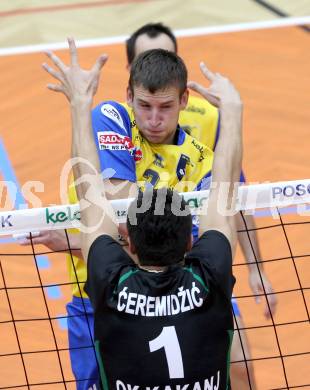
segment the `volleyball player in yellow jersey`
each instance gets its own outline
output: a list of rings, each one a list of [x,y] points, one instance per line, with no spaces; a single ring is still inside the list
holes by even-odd
[[[205,99],[195,96],[189,95],[188,103],[185,109],[180,112],[179,119],[179,123],[185,131],[204,144],[214,150],[219,136],[220,128],[220,121],[218,110]],[[170,28],[160,23],[151,23],[143,26],[136,30],[129,38],[126,42],[127,68],[130,69],[132,62],[138,55],[146,50],[157,48],[161,48],[175,52],[178,51],[177,39]],[[261,263],[259,272],[256,262],[256,258],[259,262],[261,256],[255,230],[249,232],[251,243],[246,232],[238,234],[238,238],[244,257],[248,263],[249,271],[249,283],[254,295],[263,293],[262,281],[263,282],[266,293],[273,293],[272,286],[265,273]],[[247,367],[242,363],[233,364],[231,367],[231,374],[232,388],[239,390],[248,389],[249,385],[248,372],[250,376],[252,390],[256,389],[252,363],[248,362]],[[244,360],[244,354],[250,360],[250,354],[246,335],[244,331],[240,331],[239,333],[235,332],[231,353],[232,361],[236,361],[240,362]],[[236,301],[233,297],[232,301],[235,318],[239,328],[244,329],[244,324]],[[276,299],[275,295],[269,295],[269,306],[266,305],[265,314],[267,318],[270,316],[269,307],[274,314],[276,306]],[[249,215],[243,215],[248,229],[255,229],[255,222],[253,217]],[[243,219],[238,214],[236,223],[238,230],[245,230]],[[245,176],[241,171],[240,182],[245,182]],[[240,340],[240,334],[242,338],[242,346]],[[260,301],[257,296],[256,301]],[[130,113],[130,107],[127,108]]]

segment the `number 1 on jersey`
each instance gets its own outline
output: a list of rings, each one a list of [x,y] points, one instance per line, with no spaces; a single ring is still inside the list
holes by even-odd
[[[149,341],[150,352],[156,351],[162,348],[164,348],[168,365],[169,375],[170,379],[179,378],[184,378],[184,372],[182,356],[180,346],[174,325],[167,327],[163,327],[162,331],[158,337],[153,340]]]

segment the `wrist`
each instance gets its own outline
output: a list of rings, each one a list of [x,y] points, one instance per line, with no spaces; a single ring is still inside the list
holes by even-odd
[[[242,115],[243,109],[243,104],[241,100],[239,102],[233,101],[227,101],[221,102],[219,109],[222,117],[228,116],[230,119],[233,115],[233,117],[238,117],[239,119]]]
[[[93,97],[92,97],[85,95],[77,95],[79,96],[74,96],[70,101],[71,108],[80,110],[84,108],[88,110],[91,109],[93,101]]]

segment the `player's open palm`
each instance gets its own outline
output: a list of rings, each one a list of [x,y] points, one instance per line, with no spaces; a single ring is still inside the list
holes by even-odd
[[[217,107],[220,107],[225,104],[225,105],[230,104],[240,106],[242,105],[241,99],[239,93],[229,79],[225,77],[218,73],[214,73],[209,70],[203,62],[200,64],[200,68],[205,77],[210,81],[209,87],[205,87],[200,84],[196,82],[189,82],[188,87],[201,95],[205,98],[212,104]]]
[[[92,99],[96,92],[98,87],[101,69],[107,60],[107,55],[101,55],[90,70],[85,70],[80,67],[78,59],[78,55],[74,39],[72,38],[68,38],[69,49],[70,53],[70,65],[68,66],[63,63],[53,52],[48,51],[46,54],[51,60],[57,69],[56,70],[46,63],[41,66],[55,79],[61,83],[59,84],[48,84],[48,88],[54,91],[63,93],[71,103],[76,99],[87,98]]]

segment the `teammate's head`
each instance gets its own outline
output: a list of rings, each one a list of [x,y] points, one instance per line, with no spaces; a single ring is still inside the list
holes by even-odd
[[[149,142],[159,144],[171,144],[173,141],[178,121],[180,111],[185,108],[188,100],[187,79],[187,69],[182,59],[176,53],[161,49],[152,49],[142,53],[133,61],[130,72],[129,85],[127,91],[127,102],[133,109],[137,126],[140,131]]]
[[[141,27],[132,34],[126,42],[126,48],[128,67],[129,68],[136,57],[143,52],[151,49],[160,48],[174,52],[177,52],[177,43],[176,38],[170,28],[166,26],[161,23],[149,23]]]
[[[183,260],[185,252],[189,250],[191,246],[191,240],[192,220],[189,208],[182,197],[176,191],[165,188],[160,189],[149,189],[144,192],[140,191],[136,200],[130,206],[128,212],[127,225],[131,251],[137,254],[140,264],[150,266],[165,266],[178,263]]]

